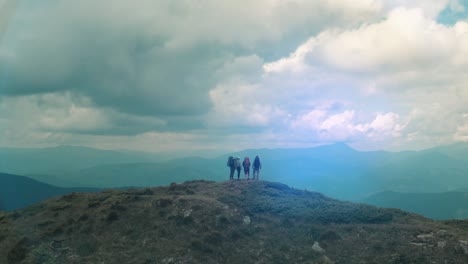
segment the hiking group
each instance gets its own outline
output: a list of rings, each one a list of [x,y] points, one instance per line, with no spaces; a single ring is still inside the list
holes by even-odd
[[[247,180],[251,179],[250,178],[250,171],[251,163],[249,157],[245,157],[242,163],[241,164],[240,157],[236,157],[230,156],[228,159],[227,165],[230,169],[230,180],[233,180],[235,171],[237,170],[237,179],[240,179],[241,166],[242,167],[244,168],[244,173]],[[260,157],[256,156],[252,165],[253,175],[252,179],[254,180],[258,180],[259,178],[259,174],[261,167]]]

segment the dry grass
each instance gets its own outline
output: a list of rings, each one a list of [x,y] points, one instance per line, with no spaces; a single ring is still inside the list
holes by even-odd
[[[460,244],[459,240],[468,240],[467,223],[463,221],[453,222],[436,222],[398,210],[384,209],[334,200],[317,193],[293,189],[283,184],[267,182],[237,181],[218,183],[202,181],[195,181],[182,184],[172,184],[166,187],[120,190],[111,190],[99,193],[76,193],[47,201],[10,214],[0,213],[0,263],[239,263],[446,263],[466,263],[468,258]],[[324,252],[318,252],[312,247],[317,241]]]

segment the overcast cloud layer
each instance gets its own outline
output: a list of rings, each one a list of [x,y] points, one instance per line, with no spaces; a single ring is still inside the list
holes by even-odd
[[[33,147],[67,144],[119,149],[123,148],[152,151],[200,149],[224,150],[265,147],[304,147],[343,141],[362,149],[382,149],[393,150],[416,149],[468,140],[468,0],[333,0],[321,1],[291,0],[227,1],[205,0],[190,1],[110,0],[52,0],[36,1],[0,0],[0,146]]]

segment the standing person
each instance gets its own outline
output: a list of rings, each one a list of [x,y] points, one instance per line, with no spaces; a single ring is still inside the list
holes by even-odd
[[[230,180],[233,180],[233,176],[235,171],[235,162],[233,157],[231,155],[228,159],[227,165],[230,169]]]
[[[262,167],[261,164],[260,159],[257,155],[254,160],[253,167],[253,179],[259,180],[259,172]]]
[[[250,161],[249,157],[245,157],[243,162],[242,165],[244,169],[244,173],[248,181],[250,178]]]
[[[235,166],[237,171],[238,177],[238,179],[240,179],[240,175],[241,167],[240,157],[236,157],[238,158],[235,158]]]

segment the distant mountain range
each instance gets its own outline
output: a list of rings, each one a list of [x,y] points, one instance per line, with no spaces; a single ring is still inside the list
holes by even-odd
[[[49,184],[64,187],[75,187],[112,188],[124,186],[156,186],[199,179],[223,181],[228,179],[227,157],[231,155],[242,157],[249,156],[252,160],[256,155],[260,156],[263,166],[260,176],[263,180],[282,182],[298,188],[318,191],[335,198],[353,201],[366,201],[369,196],[380,192],[389,191],[397,193],[437,193],[468,189],[468,144],[462,143],[453,145],[440,147],[419,151],[391,152],[381,151],[357,151],[344,144],[336,144],[312,148],[296,149],[253,149],[230,153],[213,158],[188,157],[184,158],[172,158],[159,154],[133,152],[100,150],[78,147],[63,147],[40,149],[0,149],[0,171],[15,174],[24,175]],[[394,205],[388,204],[393,207],[399,207],[398,203]],[[456,209],[464,211],[465,207]]]
[[[430,193],[400,193],[388,191],[372,195],[363,200],[363,202],[374,205],[389,208],[398,208],[407,211],[420,214],[433,219],[468,219],[468,192],[456,192]]]
[[[26,206],[54,197],[74,192],[94,192],[100,190],[95,188],[63,188],[57,187],[47,184],[45,184],[29,178],[10,174],[0,173],[0,210],[8,211],[26,207]]]
[[[33,174],[60,175],[64,173],[90,167],[107,164],[113,164],[137,162],[154,162],[163,159],[163,156],[153,153],[116,151],[108,150],[103,150],[85,147],[69,146],[57,146],[59,147],[43,148],[0,148],[0,171],[16,174],[25,175]]]

